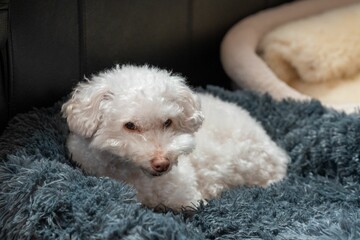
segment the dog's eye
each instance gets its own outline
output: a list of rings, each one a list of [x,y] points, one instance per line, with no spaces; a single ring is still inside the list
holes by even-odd
[[[167,128],[170,126],[171,126],[172,122],[172,120],[171,119],[167,119],[163,124],[164,127]]]
[[[137,128],[135,124],[131,122],[128,122],[124,124],[124,127],[128,129],[129,130],[137,130]]]

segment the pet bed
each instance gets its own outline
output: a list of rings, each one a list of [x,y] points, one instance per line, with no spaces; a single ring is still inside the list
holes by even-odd
[[[315,98],[320,100],[328,106],[350,112],[356,111],[360,105],[360,97],[358,93],[360,89],[360,4],[360,0],[305,0],[283,5],[277,8],[266,10],[242,20],[231,29],[224,39],[222,46],[222,62],[225,70],[235,83],[241,87],[269,93],[277,99],[289,98],[304,99]]]
[[[0,140],[0,239],[246,239],[360,239],[360,117],[356,114],[348,115],[324,108],[317,100],[299,102],[292,100],[277,101],[268,95],[261,95],[251,92],[230,92],[217,87],[210,87],[205,90],[226,100],[234,102],[246,109],[262,124],[270,136],[290,154],[292,161],[289,165],[288,175],[285,180],[268,188],[242,187],[226,191],[219,199],[212,200],[205,206],[200,206],[192,215],[165,213],[156,213],[141,206],[134,196],[134,189],[122,183],[106,178],[98,178],[86,175],[70,161],[66,153],[65,142],[68,132],[67,125],[60,115],[61,102],[44,109],[36,109],[28,113],[19,115],[13,118]]]

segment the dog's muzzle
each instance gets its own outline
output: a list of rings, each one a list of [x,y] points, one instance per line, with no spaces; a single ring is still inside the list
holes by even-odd
[[[156,172],[147,170],[142,168],[143,169],[141,169],[146,176],[151,177],[159,177],[166,174],[168,171],[164,172]]]
[[[158,157],[154,158],[150,161],[152,170],[156,173],[163,173],[167,171],[169,169],[170,165],[170,160],[168,158],[164,157]]]

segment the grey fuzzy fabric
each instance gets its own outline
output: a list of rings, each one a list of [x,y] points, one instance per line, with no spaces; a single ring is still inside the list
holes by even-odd
[[[205,90],[225,100],[235,102],[249,111],[251,115],[261,123],[272,138],[290,154],[292,161],[289,165],[288,177],[283,181],[268,188],[242,187],[226,191],[220,198],[209,201],[207,205],[199,207],[192,215],[165,213],[156,213],[141,206],[135,197],[135,192],[131,187],[108,178],[98,178],[86,175],[70,161],[65,148],[65,141],[68,131],[66,124],[59,114],[61,103],[55,104],[52,108],[40,109],[13,118],[0,140],[0,239],[311,239],[360,239],[360,159],[360,118],[358,114],[348,115],[324,108],[317,102],[274,101],[271,97],[250,92],[231,92],[215,87],[209,87]]]

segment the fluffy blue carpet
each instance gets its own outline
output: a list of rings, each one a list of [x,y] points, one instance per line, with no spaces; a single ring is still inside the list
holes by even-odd
[[[202,206],[191,216],[156,213],[143,207],[136,201],[133,189],[125,184],[106,178],[98,178],[84,175],[81,170],[72,164],[66,154],[65,141],[68,131],[65,122],[59,114],[60,103],[46,109],[38,109],[14,118],[0,139],[0,239],[360,239],[360,159],[360,115],[347,115],[323,108],[318,102],[275,101],[266,95],[260,95],[250,92],[230,92],[214,87],[209,87],[205,90],[226,100],[236,102],[251,113],[264,127],[272,138],[289,153],[292,159],[289,169],[288,177],[282,182],[266,189],[241,187],[226,192],[218,199],[210,201],[208,205]]]

